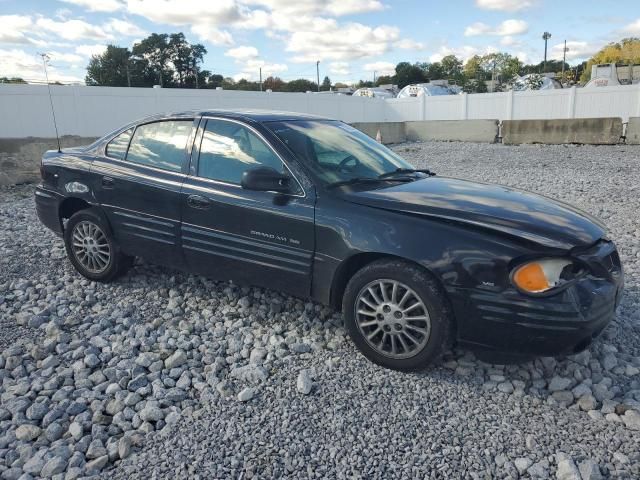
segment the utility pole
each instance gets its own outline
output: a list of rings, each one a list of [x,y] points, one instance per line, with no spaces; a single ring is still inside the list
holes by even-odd
[[[261,91],[263,90],[262,85],[262,69],[260,66],[259,71],[259,90]]]
[[[319,72],[319,65],[320,61],[319,60],[316,62],[317,78],[317,91],[320,92]]]
[[[125,67],[126,71],[127,83],[128,87],[131,87],[131,83],[129,67],[129,62],[128,57],[125,61]]]
[[[566,45],[566,40],[564,41],[563,56],[562,73],[561,82],[565,81],[564,80],[564,76],[566,59],[566,54],[568,50],[568,49]]]
[[[552,35],[548,32],[545,31],[542,37],[545,42],[544,58],[543,69],[543,74],[546,73],[547,55],[547,47],[548,39],[550,39]]]
[[[378,72],[374,71],[373,74],[373,83],[375,87],[376,79],[376,73]]]

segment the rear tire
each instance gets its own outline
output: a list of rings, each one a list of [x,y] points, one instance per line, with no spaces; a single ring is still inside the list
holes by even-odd
[[[453,317],[443,290],[431,275],[418,266],[402,260],[380,260],[365,266],[352,277],[347,286],[343,298],[343,312],[346,328],[357,347],[369,360],[386,368],[403,371],[412,371],[424,369],[439,358],[450,345],[453,326]]]
[[[110,282],[127,271],[133,265],[133,257],[123,254],[115,241],[109,226],[97,209],[91,208],[75,212],[68,221],[64,233],[64,238],[67,255],[75,269],[82,275],[91,280],[101,282]]]

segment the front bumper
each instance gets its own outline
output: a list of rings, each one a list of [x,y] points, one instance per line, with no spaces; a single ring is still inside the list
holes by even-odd
[[[613,242],[602,240],[592,247],[575,253],[574,257],[585,263],[589,272],[568,288],[555,295],[544,297],[531,297],[512,289],[499,292],[494,292],[478,289],[457,289],[453,291],[452,300],[458,324],[458,339],[460,344],[477,351],[481,358],[496,361],[522,360],[538,356],[551,356],[576,353],[587,348],[612,319],[622,296],[624,282],[623,273],[618,254]]]
[[[38,184],[35,191],[35,203],[37,215],[40,221],[47,227],[55,232],[56,234],[61,236],[63,234],[63,230],[59,215],[59,211],[60,203],[64,200],[64,196],[58,193],[45,188]]]

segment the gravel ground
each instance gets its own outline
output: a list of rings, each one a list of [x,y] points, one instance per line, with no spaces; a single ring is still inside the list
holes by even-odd
[[[514,185],[569,201],[606,220],[618,244],[626,271],[627,291],[614,321],[589,351],[567,358],[545,358],[519,365],[501,366],[478,362],[469,351],[449,352],[441,364],[419,375],[386,371],[366,361],[346,338],[339,315],[322,306],[261,289],[216,282],[141,263],[115,284],[101,285],[84,280],[71,269],[61,241],[38,223],[34,212],[31,185],[0,190],[0,478],[75,478],[97,474],[109,479],[142,478],[542,478],[583,479],[640,477],[640,249],[639,147],[519,146],[452,143],[412,143],[393,147],[413,163],[444,175]]]

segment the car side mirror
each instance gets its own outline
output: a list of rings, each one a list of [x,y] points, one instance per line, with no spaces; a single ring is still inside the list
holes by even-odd
[[[249,190],[260,191],[273,191],[287,194],[290,190],[290,177],[278,171],[271,167],[263,166],[258,166],[245,171],[242,176],[241,183],[242,188]]]

